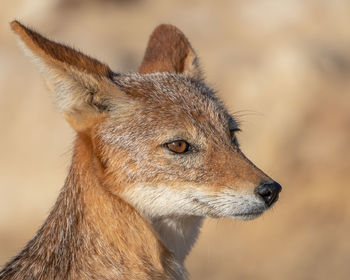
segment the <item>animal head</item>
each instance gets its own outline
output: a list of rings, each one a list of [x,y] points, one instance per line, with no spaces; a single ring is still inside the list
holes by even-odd
[[[87,137],[91,143],[91,155],[100,162],[98,174],[102,185],[108,189],[112,195],[118,195],[149,217],[174,216],[192,216],[230,217],[240,219],[249,219],[259,216],[277,200],[281,187],[260,170],[244,156],[239,147],[236,136],[239,129],[237,121],[229,114],[223,105],[216,97],[212,89],[204,83],[197,56],[184,34],[172,25],[161,25],[155,29],[150,38],[143,61],[137,73],[126,74],[114,73],[108,66],[73,49],[49,40],[15,20],[11,25],[27,53],[33,58],[54,94],[59,108],[69,123],[77,132],[78,137]]]

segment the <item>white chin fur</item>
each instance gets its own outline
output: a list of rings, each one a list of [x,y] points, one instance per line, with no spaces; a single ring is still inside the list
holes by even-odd
[[[230,218],[237,220],[251,220],[255,219],[259,217],[264,213],[262,212],[260,213],[249,214],[235,215],[231,216]]]
[[[202,217],[207,216],[217,218],[228,217],[239,220],[248,220],[256,218],[262,214],[265,209],[264,203],[252,194],[242,194],[234,193],[230,190],[225,192],[215,193],[206,192],[204,188],[186,186],[182,186],[177,188],[158,185],[148,185],[140,184],[123,192],[121,196],[135,207],[150,223],[155,231],[168,249],[172,252],[179,263],[183,264],[184,260],[197,238],[202,221]]]
[[[121,194],[123,198],[129,202],[145,216],[151,218],[176,216],[180,217],[189,216],[207,217],[206,216],[218,218],[227,217],[243,220],[253,219],[261,215],[266,208],[264,202],[253,194],[243,193],[238,193],[228,189],[215,193],[208,192],[205,187],[202,188],[190,186],[183,186],[175,187],[160,185],[145,185],[141,184],[133,187]]]

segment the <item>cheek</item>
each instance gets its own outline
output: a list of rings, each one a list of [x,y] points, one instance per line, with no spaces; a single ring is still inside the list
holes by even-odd
[[[193,194],[191,188],[187,188],[162,185],[140,184],[136,184],[125,189],[120,194],[121,197],[128,202],[145,215],[149,217],[167,216],[176,214],[177,215],[185,215],[193,212]]]
[[[102,153],[101,161],[104,162],[104,176],[103,181],[108,188],[112,193],[119,194],[131,186],[136,184],[155,183],[163,181],[168,177],[164,169],[164,164],[156,159],[158,158],[153,151],[143,150],[133,146],[124,147],[120,145],[115,145],[112,147],[105,148]]]

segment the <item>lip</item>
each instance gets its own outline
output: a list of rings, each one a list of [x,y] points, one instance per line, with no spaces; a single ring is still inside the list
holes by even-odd
[[[225,217],[234,219],[239,220],[251,220],[257,218],[263,214],[263,212],[267,209],[254,210],[256,211],[251,212],[241,213],[229,215],[220,215],[220,213],[216,213],[219,211],[216,209],[211,205],[196,198],[192,201],[198,203],[206,207],[211,210],[215,210],[214,211],[213,213],[208,213],[207,216],[213,218]]]
[[[245,220],[251,220],[256,218],[262,215],[264,211],[260,211],[262,212],[256,212],[246,213],[236,214],[231,216],[232,219]]]

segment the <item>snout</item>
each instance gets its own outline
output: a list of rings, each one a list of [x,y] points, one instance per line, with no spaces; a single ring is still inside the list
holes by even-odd
[[[255,189],[255,194],[261,198],[265,202],[266,206],[270,207],[270,206],[278,200],[279,193],[281,192],[282,188],[280,184],[276,182],[271,182],[273,183],[263,183],[257,187]]]

